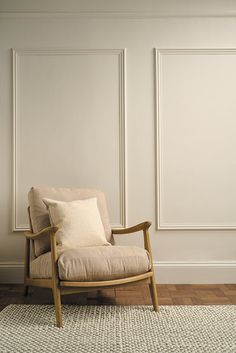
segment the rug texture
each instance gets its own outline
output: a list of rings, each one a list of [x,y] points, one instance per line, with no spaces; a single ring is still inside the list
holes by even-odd
[[[61,352],[66,353],[86,352],[93,353],[104,352],[127,353],[180,353],[189,352],[200,353],[236,353],[236,306],[162,306],[159,313],[154,312],[151,306],[63,306],[64,327],[59,329],[55,325],[54,307],[50,305],[9,305],[0,314],[0,353],[57,353]]]

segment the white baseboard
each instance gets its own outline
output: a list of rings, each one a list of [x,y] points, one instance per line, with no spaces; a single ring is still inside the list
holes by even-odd
[[[185,261],[154,261],[154,265],[156,278],[157,283],[164,284],[213,284],[232,283],[236,283],[236,261],[191,261],[193,262]]]
[[[21,262],[0,262],[0,283],[10,283],[12,284],[23,283],[24,275],[24,264]]]
[[[236,283],[236,261],[207,261],[209,262],[197,261],[192,262],[184,261],[154,261],[156,280],[158,284],[207,284]],[[24,264],[20,262],[0,262],[0,283],[23,283]]]

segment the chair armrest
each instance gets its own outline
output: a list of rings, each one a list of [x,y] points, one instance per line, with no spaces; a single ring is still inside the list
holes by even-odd
[[[142,230],[144,231],[149,229],[151,225],[151,222],[147,221],[134,226],[127,228],[116,229],[112,229],[112,234],[127,234],[137,232]]]
[[[30,240],[34,240],[42,238],[46,236],[50,237],[51,257],[52,267],[53,285],[56,286],[59,281],[57,266],[57,262],[58,256],[56,246],[56,233],[58,229],[58,227],[52,226],[54,227],[49,227],[45,228],[39,232],[35,233],[29,232],[31,231],[25,232],[24,233],[24,234],[26,238],[26,252],[25,273],[26,280],[29,276],[30,252]]]
[[[136,232],[141,231],[143,231],[144,248],[146,249],[149,255],[152,266],[152,270],[153,268],[152,254],[150,241],[149,234],[149,229],[151,225],[151,222],[147,221],[145,222],[144,222],[129,228],[117,229],[112,229],[112,234],[127,234]]]
[[[58,227],[49,227],[45,228],[37,233],[33,233],[29,231],[28,232],[24,232],[25,237],[30,240],[34,240],[50,235],[54,235],[58,229]]]

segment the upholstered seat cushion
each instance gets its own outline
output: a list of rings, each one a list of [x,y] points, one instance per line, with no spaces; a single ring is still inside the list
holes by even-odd
[[[147,272],[151,267],[148,254],[146,250],[142,248],[134,246],[97,246],[93,247],[84,247],[76,249],[66,250],[59,255],[58,264],[59,280],[78,281],[90,281],[109,280],[133,276]],[[31,262],[30,270],[31,278],[51,278],[51,253],[49,252],[40,256]]]

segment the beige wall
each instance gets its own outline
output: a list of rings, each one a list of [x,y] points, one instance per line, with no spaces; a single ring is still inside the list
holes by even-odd
[[[154,223],[151,230],[154,257],[161,282],[233,282],[236,268],[236,243],[235,234],[236,222],[235,153],[236,109],[235,105],[236,59],[236,6],[231,2],[216,1],[197,2],[173,1],[141,1],[137,2],[79,1],[57,2],[34,2],[0,1],[0,60],[1,108],[0,151],[1,156],[0,213],[0,275],[3,281],[17,278],[22,269],[24,243],[21,231],[26,225],[26,192],[31,185],[92,186],[103,188],[107,194],[112,223],[116,225],[132,225],[148,218]],[[140,240],[132,236],[121,240],[122,244],[141,244]],[[157,48],[157,63],[154,59],[154,48]],[[12,63],[12,48],[16,50]],[[159,231],[155,231],[157,219]]]

